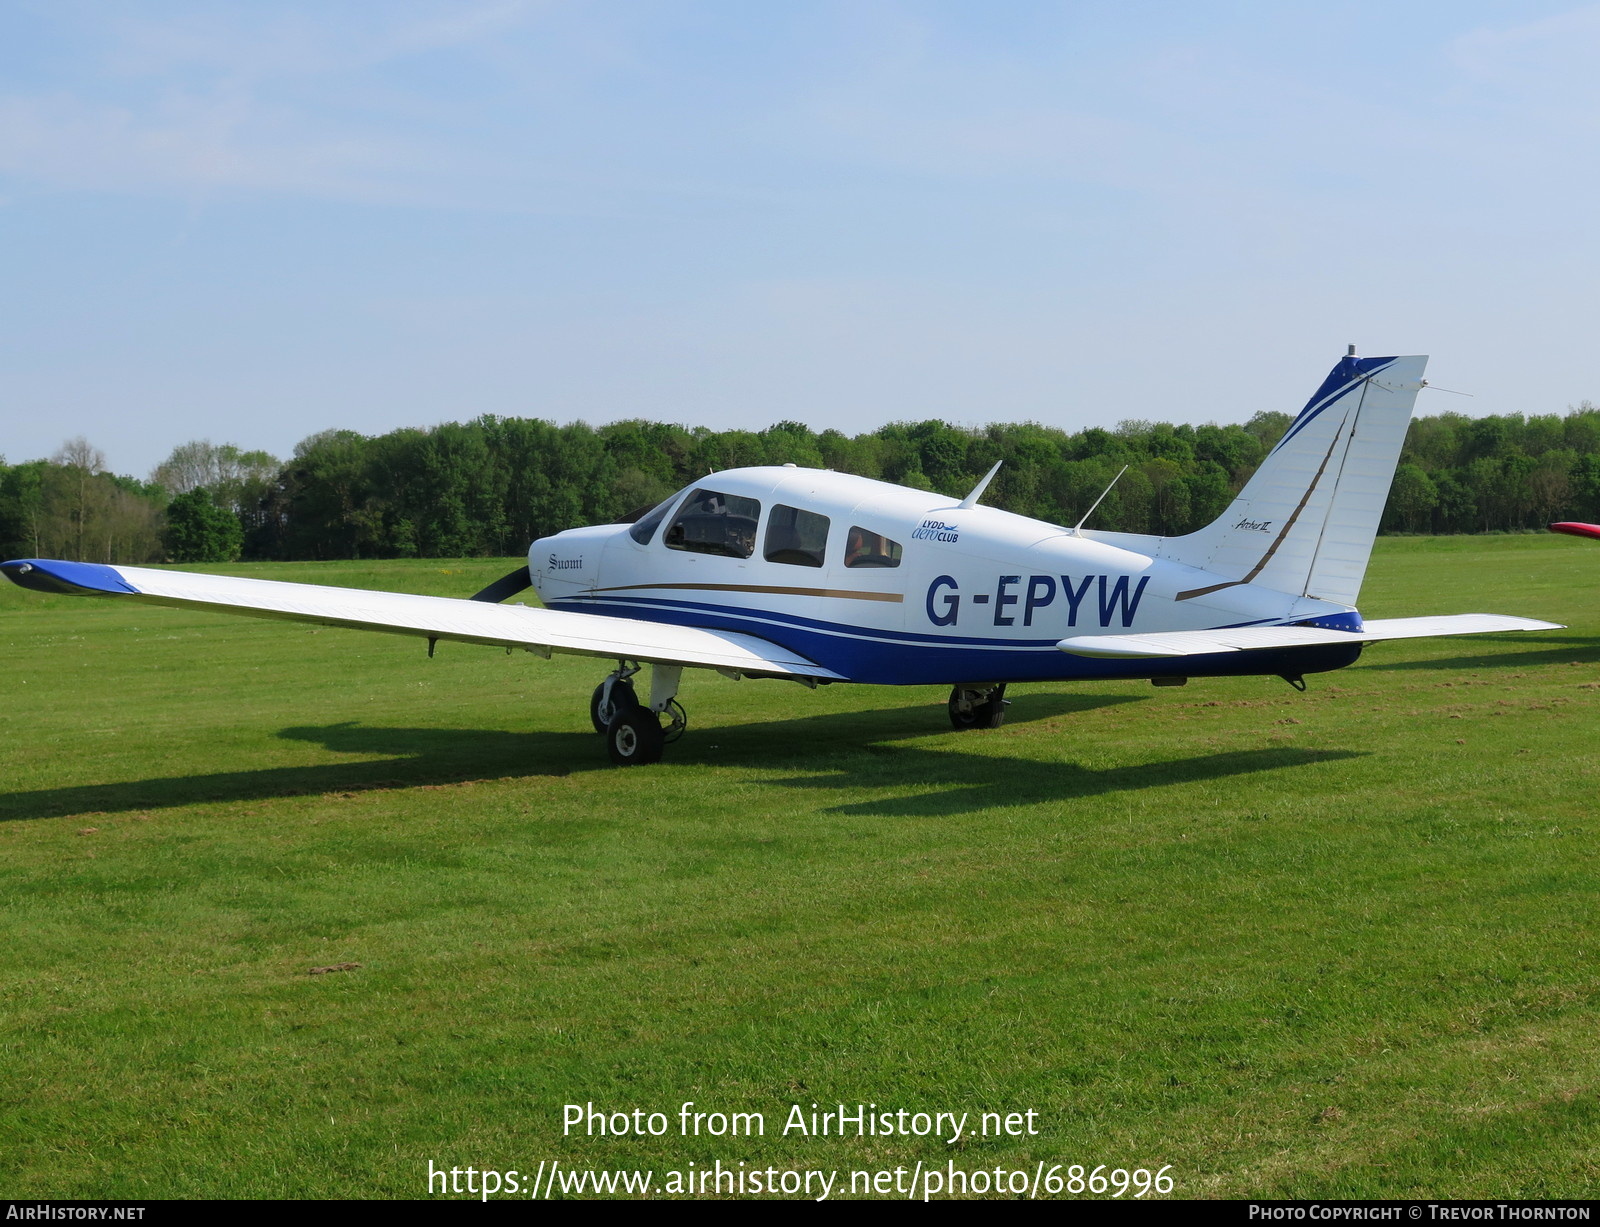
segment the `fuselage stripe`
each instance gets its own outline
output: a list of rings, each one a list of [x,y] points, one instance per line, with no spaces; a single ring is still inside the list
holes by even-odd
[[[1040,639],[1003,639],[937,635],[842,624],[780,613],[696,602],[640,597],[612,597],[604,600],[570,598],[549,603],[550,608],[603,613],[613,616],[644,617],[648,620],[670,620],[659,616],[670,612],[687,616],[708,612],[739,621],[779,630],[790,627],[847,639],[912,646],[931,646],[949,649],[1004,650],[1035,652],[1054,652],[1061,635]],[[1244,626],[1285,624],[1282,619],[1260,619],[1254,621],[1204,629],[1232,629]]]
[[[593,592],[616,592],[634,590],[687,590],[758,593],[899,603],[904,601],[904,594],[855,590],[809,588],[765,585],[750,585],[680,582],[664,582],[623,585],[592,589]]]
[[[565,599],[548,603],[550,608],[611,613],[615,616],[644,617],[648,620],[652,612],[692,614],[708,612],[745,622],[751,622],[776,628],[792,627],[822,633],[837,637],[922,646],[990,648],[1020,650],[1052,650],[1060,635],[1045,639],[1023,640],[934,635],[836,623],[794,615],[698,602],[639,597],[612,597],[604,600]]]

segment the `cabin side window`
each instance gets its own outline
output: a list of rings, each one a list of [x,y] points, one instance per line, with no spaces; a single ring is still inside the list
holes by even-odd
[[[893,568],[901,565],[902,547],[898,542],[859,526],[852,526],[848,534],[844,565],[851,568]]]
[[[830,521],[828,517],[802,509],[779,504],[772,508],[764,541],[764,558],[770,562],[812,567],[822,567]]]
[[[687,498],[664,536],[666,546],[673,549],[745,559],[752,556],[761,506],[760,501],[704,488],[696,488]]]

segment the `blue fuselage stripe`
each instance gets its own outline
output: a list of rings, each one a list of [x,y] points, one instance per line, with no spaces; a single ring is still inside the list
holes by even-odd
[[[857,682],[900,685],[1061,680],[1314,673],[1342,667],[1359,657],[1360,644],[1219,653],[1173,659],[1102,659],[1070,655],[1055,649],[1057,639],[999,640],[894,631],[692,601],[634,597],[553,601],[550,608],[756,634]]]
[[[839,636],[976,648],[989,647],[1008,649],[1027,648],[1053,650],[1061,636],[1034,639],[992,638],[931,634],[840,623],[774,611],[671,598],[611,597],[589,599],[569,599],[550,603],[552,608],[603,613],[615,616],[643,617],[652,621],[652,611],[662,609],[698,612],[773,626],[791,626]],[[611,604],[646,608],[606,608]]]

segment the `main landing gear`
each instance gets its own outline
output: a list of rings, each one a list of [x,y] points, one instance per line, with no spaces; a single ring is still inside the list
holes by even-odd
[[[1009,701],[1004,698],[1006,686],[1002,683],[988,686],[957,685],[953,687],[948,703],[949,716],[953,727],[958,731],[999,728],[1002,724]]]
[[[605,736],[608,753],[614,764],[622,766],[647,764],[660,761],[665,745],[678,739],[687,727],[686,713],[675,697],[681,676],[681,666],[657,664],[652,666],[649,705],[640,704],[632,680],[641,667],[620,662],[618,666],[593,692],[590,708],[591,720],[596,730]],[[669,722],[663,727],[661,717],[665,713]]]

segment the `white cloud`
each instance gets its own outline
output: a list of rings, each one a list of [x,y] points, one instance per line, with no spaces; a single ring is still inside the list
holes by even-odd
[[[123,13],[107,23],[101,15],[96,24],[101,40],[108,42],[102,59],[108,70],[131,77],[159,77],[192,71],[233,80],[263,81],[298,76],[348,74],[407,57],[488,44],[551,6],[526,0],[494,0],[474,5],[448,4],[370,5],[340,9],[320,6],[299,12],[288,6],[254,9],[202,7],[156,19],[139,9]]]
[[[318,132],[295,117],[243,98],[174,96],[149,109],[88,102],[68,94],[33,97],[0,97],[0,171],[54,187],[135,192],[181,192],[227,189],[262,190],[371,201],[394,198],[396,177],[424,160],[418,150],[390,136],[355,132]]]
[[[1592,97],[1597,89],[1593,67],[1600,50],[1600,5],[1589,5],[1513,27],[1475,29],[1453,39],[1447,49],[1454,64],[1478,80],[1521,92],[1532,90],[1535,97],[1570,96],[1575,92]]]
[[[536,12],[526,0],[499,0],[486,4],[360,8],[339,21],[322,12],[198,8],[156,18],[135,10],[106,22],[101,9],[79,12],[79,25],[67,21],[69,41],[94,50],[75,61],[76,72],[39,91],[0,93],[0,171],[55,188],[178,194],[232,189],[344,200],[437,203],[454,199],[463,156],[445,140],[411,134],[447,103],[385,86],[379,69],[444,51],[492,50],[495,40]]]

